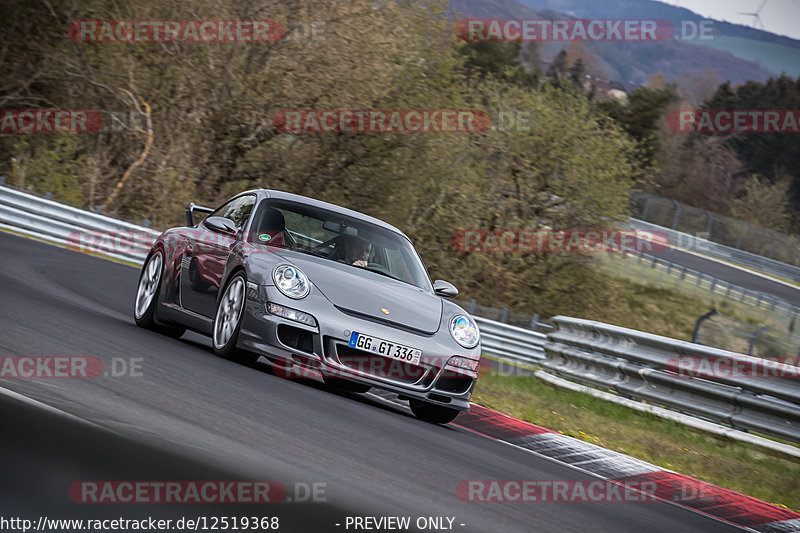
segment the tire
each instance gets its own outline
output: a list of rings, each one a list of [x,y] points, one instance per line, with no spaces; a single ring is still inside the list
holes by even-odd
[[[435,424],[446,424],[453,421],[458,415],[460,411],[450,408],[433,404],[419,400],[411,399],[409,402],[411,410],[417,418],[423,421]]]
[[[243,272],[237,272],[227,283],[220,296],[212,326],[212,346],[215,354],[226,359],[238,359],[237,341],[242,322],[246,297],[246,281]]]
[[[137,326],[159,332],[178,339],[185,333],[186,329],[182,327],[161,325],[156,322],[156,311],[164,267],[163,262],[163,254],[161,250],[157,250],[148,259],[141,271],[134,306],[134,316]]]
[[[358,393],[367,393],[372,387],[369,385],[339,378],[330,377],[323,375],[323,379],[326,384],[337,389],[349,392]]]

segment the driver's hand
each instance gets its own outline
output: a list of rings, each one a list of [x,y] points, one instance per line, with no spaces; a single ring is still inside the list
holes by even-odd
[[[354,266],[366,268],[368,264],[366,260],[356,260],[352,265]]]

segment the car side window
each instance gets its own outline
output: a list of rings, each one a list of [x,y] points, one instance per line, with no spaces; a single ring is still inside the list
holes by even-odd
[[[219,216],[227,218],[233,221],[238,229],[244,227],[251,213],[255,203],[255,196],[251,195],[247,195],[235,199],[225,204],[208,216]]]
[[[229,207],[231,203],[230,201],[224,204],[215,210],[205,218],[209,218],[215,216],[224,216],[225,211],[226,211]]]

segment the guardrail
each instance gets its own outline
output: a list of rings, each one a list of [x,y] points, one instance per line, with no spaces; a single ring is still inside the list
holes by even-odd
[[[480,317],[473,316],[481,332],[481,344],[482,352],[488,356],[512,362],[532,365],[541,362],[545,357],[544,347],[548,336],[540,333]]]
[[[552,372],[577,381],[612,390],[625,397],[651,402],[679,411],[726,424],[735,428],[755,431],[800,443],[800,368],[678,340],[593,321],[557,316],[551,320],[557,329],[547,335],[545,347],[546,359],[539,364]]]
[[[636,219],[665,228],[704,237],[702,239],[724,246],[723,250],[747,251],[758,260],[765,258],[800,267],[800,237],[783,233],[727,216],[701,209],[673,200],[634,190],[631,195],[633,215]]]
[[[792,265],[749,252],[714,242],[709,240],[637,219],[631,218],[628,224],[629,228],[637,230],[660,232],[666,234],[669,239],[670,245],[702,254],[783,279],[800,283],[800,268]]]
[[[117,259],[138,263],[143,262],[150,245],[160,233],[154,230],[62,204],[0,185],[0,226],[22,234],[69,247],[81,251],[96,253]]]
[[[729,301],[751,306],[764,315],[762,320],[771,323],[780,330],[792,334],[795,329],[795,325],[800,318],[800,308],[780,297],[770,294],[745,288],[716,277],[670,261],[655,254],[639,252],[629,249],[625,253],[609,254],[605,266],[609,273],[659,287],[700,296],[707,291],[710,297],[720,296]],[[649,271],[658,275],[654,276],[648,275]]]
[[[794,317],[800,316],[800,308],[777,296],[759,291],[747,289],[716,277],[672,262],[648,253],[628,251],[627,256],[636,258],[638,263],[646,265],[678,280],[683,281],[735,301],[770,311],[778,311]]]

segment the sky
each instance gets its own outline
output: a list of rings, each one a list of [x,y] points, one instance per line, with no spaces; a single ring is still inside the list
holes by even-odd
[[[720,20],[747,25],[753,25],[753,16],[739,14],[740,12],[751,13],[756,12],[764,0],[659,0],[666,3],[683,7],[703,16]],[[800,40],[800,0],[767,0],[759,14],[765,30],[777,34],[784,35]]]

